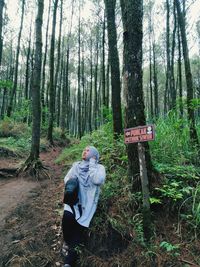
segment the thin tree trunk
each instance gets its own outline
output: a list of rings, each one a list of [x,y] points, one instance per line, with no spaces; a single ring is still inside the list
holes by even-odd
[[[92,98],[93,82],[93,47],[92,36],[89,38],[91,38],[90,43],[90,86],[89,101],[89,119],[88,117],[89,121],[89,132],[92,132]]]
[[[109,108],[110,96],[110,64],[109,55],[109,51],[108,54],[107,65],[106,80],[106,107]]]
[[[72,23],[74,11],[74,0],[72,3],[71,17],[70,26],[68,34],[67,43],[67,49],[66,62],[66,66],[64,67],[63,76],[62,98],[61,115],[61,135],[64,139],[65,135],[65,131],[68,130],[69,130],[70,120],[69,111],[70,113],[70,99],[69,80],[69,63],[70,49],[70,45],[71,33]],[[67,120],[66,118],[67,116]]]
[[[47,102],[48,104],[48,101],[47,100],[45,104],[45,76],[46,72],[45,70],[47,57],[48,41],[49,24],[50,12],[51,4],[51,0],[49,0],[48,11],[47,23],[46,30],[46,37],[44,53],[43,63],[42,70],[42,77],[41,94],[42,111],[42,121],[44,124],[45,120],[45,108]],[[48,92],[46,92],[47,98],[48,100]]]
[[[86,98],[85,83],[85,79],[84,74],[85,70],[85,66],[84,49],[84,42],[82,45],[82,52],[81,69],[81,76],[82,92],[83,92],[82,95],[82,135],[84,135],[86,123]]]
[[[3,12],[4,4],[4,0],[0,0],[0,67],[1,65],[2,58],[3,42],[2,32],[3,26]]]
[[[102,43],[102,100],[103,106],[106,106],[106,94],[105,90],[106,92],[105,86],[106,88],[105,83],[105,13],[104,15],[103,28]]]
[[[195,126],[195,120],[194,109],[192,108],[193,90],[193,83],[191,69],[190,64],[188,47],[187,42],[185,26],[185,21],[183,13],[181,10],[181,8],[179,0],[175,0],[178,18],[178,20],[180,28],[182,43],[183,53],[185,68],[186,79],[187,89],[187,104],[188,118],[190,130],[190,138],[191,142],[198,146],[199,144],[197,133]]]
[[[169,0],[166,0],[166,6],[167,10],[166,19],[166,59],[167,63],[166,76],[165,95],[166,107],[165,114],[168,111],[169,107],[169,99],[170,83],[170,22],[170,11]]]
[[[80,9],[80,2],[79,5],[79,17],[78,34],[78,97],[77,95],[78,99],[77,103],[78,105],[78,123],[78,136],[81,140],[82,134],[82,120],[81,115],[82,117],[81,106],[81,74],[81,56],[80,52],[81,48],[81,26]]]
[[[150,118],[153,119],[154,117],[154,112],[153,95],[153,76],[152,55],[152,7],[153,7],[151,2],[150,4],[149,19],[148,24],[149,22],[148,32],[149,30],[149,82],[150,98]]]
[[[49,120],[47,137],[48,141],[53,145],[53,129],[55,113],[55,100],[54,73],[54,60],[55,42],[55,34],[56,22],[57,8],[58,4],[58,0],[55,0],[54,5],[53,15],[52,28],[51,44],[50,51],[50,74],[49,93]]]
[[[176,17],[175,6],[175,2],[174,5],[174,10],[173,14],[174,18],[174,26],[172,38],[172,42],[171,57],[171,63],[170,70],[171,68],[170,77],[170,85],[171,101],[171,109],[177,108],[176,107],[176,90],[175,86],[174,69],[174,57],[176,41],[176,34],[177,26]]]
[[[30,31],[29,38],[28,47],[26,61],[26,66],[25,81],[25,87],[24,96],[27,101],[28,98],[28,92],[30,76],[30,61],[31,45],[31,31],[32,31],[30,27]]]
[[[155,118],[157,119],[159,115],[159,111],[158,94],[158,90],[157,73],[157,67],[156,56],[155,45],[155,41],[153,44],[153,72],[154,88],[154,110]]]
[[[178,73],[179,89],[179,106],[180,114],[180,118],[183,118],[183,98],[182,81],[182,59],[181,44],[180,33],[180,29],[178,26]]]
[[[57,122],[57,126],[59,126],[59,122],[60,118],[59,118],[58,114],[60,114],[60,90],[61,86],[60,85],[57,89],[58,79],[58,78],[60,67],[60,63],[61,45],[61,40],[63,17],[63,0],[61,0],[60,12],[60,16],[59,33],[58,41],[57,52],[57,62],[55,74],[55,85],[54,83],[56,98],[56,112]]]
[[[119,59],[117,45],[117,35],[115,21],[115,12],[116,0],[104,0],[106,9],[107,21],[108,39],[109,51],[111,70],[111,74],[112,96],[112,104],[113,122],[113,126],[114,138],[115,138],[119,137],[117,136],[122,133],[122,123],[121,102],[121,87],[120,76],[119,63]]]
[[[98,26],[96,38],[96,60],[95,65],[94,82],[94,101],[93,110],[94,116],[93,115],[94,128],[96,131],[97,127],[97,116],[98,112],[97,99],[97,88],[98,84],[97,86],[98,80],[98,70],[99,54],[99,26]]]
[[[21,20],[19,33],[18,38],[16,54],[15,71],[14,78],[14,82],[13,87],[11,91],[10,99],[7,111],[7,116],[10,117],[12,112],[13,106],[13,101],[16,94],[18,78],[18,71],[19,59],[20,47],[21,37],[23,26],[24,14],[25,4],[25,0],[22,0],[22,7]]]
[[[149,57],[149,72],[150,70],[149,79],[150,95],[150,112],[151,116],[150,116],[152,120],[154,117],[153,98],[153,88],[152,83],[153,79],[152,76],[153,78],[152,69],[152,47],[151,40],[150,40]]]

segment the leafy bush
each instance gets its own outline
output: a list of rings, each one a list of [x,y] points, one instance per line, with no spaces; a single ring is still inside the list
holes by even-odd
[[[160,163],[174,164],[179,165],[192,163],[199,164],[198,149],[192,146],[189,137],[189,128],[188,123],[186,118],[181,119],[177,118],[176,112],[170,112],[166,118],[159,118],[156,124],[156,137],[154,142],[150,142],[151,151],[153,160]]]
[[[5,119],[0,122],[0,137],[13,137],[18,138],[23,137],[30,136],[30,129],[27,125],[27,124],[20,122],[16,122],[12,119],[7,117],[5,117]]]

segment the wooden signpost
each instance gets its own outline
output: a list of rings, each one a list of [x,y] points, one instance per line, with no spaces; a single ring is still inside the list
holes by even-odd
[[[138,153],[140,169],[140,175],[142,188],[143,198],[143,225],[144,235],[147,240],[149,240],[151,235],[151,217],[150,204],[149,183],[147,173],[145,155],[145,148],[142,142],[151,141],[155,139],[155,132],[154,125],[145,125],[147,126],[142,126],[131,128],[126,129],[124,130],[125,142],[126,144],[133,143],[138,143]]]

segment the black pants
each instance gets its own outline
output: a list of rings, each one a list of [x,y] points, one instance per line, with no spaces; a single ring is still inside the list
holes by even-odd
[[[74,266],[78,256],[76,249],[76,247],[82,243],[83,241],[84,235],[87,228],[82,226],[79,224],[77,222],[74,217],[74,216],[71,212],[67,211],[64,211],[62,222],[62,228],[64,240],[67,244],[69,247],[68,255],[65,258],[64,263],[71,264],[69,265]]]

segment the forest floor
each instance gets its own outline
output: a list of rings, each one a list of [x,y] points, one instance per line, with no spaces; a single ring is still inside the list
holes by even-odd
[[[62,202],[63,186],[62,175],[64,166],[56,164],[54,161],[61,152],[61,147],[57,146],[53,148],[48,148],[48,151],[41,153],[40,157],[44,165],[48,168],[48,172],[51,178],[39,181],[35,180],[28,175],[15,177],[14,175],[9,175],[9,178],[0,178],[0,246],[1,250],[0,255],[0,267],[10,266],[14,267],[31,266],[37,267],[48,266],[62,266],[62,259],[60,254],[60,250],[62,245],[61,220],[62,214]],[[0,158],[0,168],[12,168],[17,166],[24,160],[11,157]]]
[[[63,260],[60,252],[62,245],[62,238],[61,223],[63,208],[62,202],[63,192],[63,177],[67,170],[68,166],[54,163],[56,159],[61,152],[63,147],[56,146],[47,148],[47,152],[41,152],[40,157],[44,166],[48,168],[50,179],[46,179],[38,181],[28,175],[15,177],[17,176],[10,174],[8,178],[0,178],[0,267],[58,267],[63,265]],[[173,267],[200,266],[195,264],[195,258],[199,250],[199,240],[184,244],[183,251],[178,263],[172,259],[165,261],[163,253],[157,253],[158,262],[162,263],[155,265],[144,265],[146,266]],[[174,228],[176,224],[171,218],[167,218],[162,211],[158,211],[156,223],[160,237],[158,236],[156,243],[160,244],[163,235],[167,241],[170,234],[173,245],[184,242],[175,234],[173,239]],[[25,159],[14,157],[0,157],[0,169],[15,169]],[[99,265],[100,266],[117,266],[115,265]],[[140,248],[138,254],[142,253]],[[173,251],[168,253],[172,255]],[[167,262],[167,264],[162,264],[163,262]],[[107,243],[111,244],[112,240]],[[108,242],[104,239],[104,243]],[[137,266],[145,266],[141,264]]]

